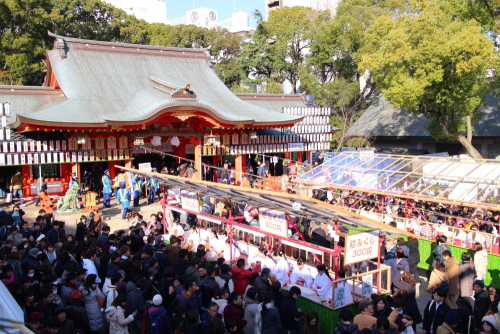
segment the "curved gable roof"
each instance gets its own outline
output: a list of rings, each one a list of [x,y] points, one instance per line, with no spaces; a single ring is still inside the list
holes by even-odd
[[[206,113],[221,122],[232,124],[274,125],[295,123],[303,119],[298,116],[288,115],[245,102],[232,93],[217,76],[208,61],[206,50],[156,47],[140,45],[83,40],[53,35],[56,39],[54,50],[48,51],[48,59],[56,79],[67,100],[44,108],[36,112],[20,116],[21,120],[34,123],[41,122],[95,124],[109,125],[114,124],[140,123],[152,118],[163,109],[172,107],[189,106]],[[195,101],[180,101],[167,92],[155,89],[152,77],[176,87],[185,87],[188,83],[197,96]]]

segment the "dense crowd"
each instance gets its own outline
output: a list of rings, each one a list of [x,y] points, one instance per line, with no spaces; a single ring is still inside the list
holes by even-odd
[[[290,333],[319,334],[321,321],[315,311],[302,312],[295,302],[304,288],[314,290],[325,304],[331,303],[333,276],[323,264],[317,264],[317,275],[313,274],[301,257],[294,266],[287,259],[282,248],[271,254],[264,243],[254,257],[230,261],[227,257],[227,232],[213,230],[207,242],[200,240],[195,226],[184,229],[176,218],[170,229],[178,229],[165,243],[157,233],[144,233],[164,229],[156,214],[148,221],[133,213],[129,230],[111,234],[108,226],[99,227],[92,216],[82,216],[75,235],[66,234],[63,222],[52,221],[52,216],[41,210],[36,222],[31,224],[24,220],[22,211],[17,204],[13,212],[3,215],[0,253],[1,279],[23,311],[26,322],[35,333],[93,333],[246,334],[278,334]],[[451,255],[445,236],[437,238],[432,269],[427,290],[433,298],[422,315],[417,308],[416,294],[420,281],[416,265],[420,260],[417,239],[382,239],[381,252],[384,263],[391,267],[391,295],[386,297],[377,295],[359,302],[360,314],[355,316],[347,309],[342,310],[335,330],[336,334],[366,333],[383,334],[411,333],[421,322],[425,333],[471,333],[475,331],[494,334],[500,329],[500,315],[498,308],[500,296],[493,287],[485,287],[487,254],[478,243],[474,259],[465,251],[459,261]],[[291,286],[285,297],[280,290],[286,285]],[[239,257],[237,243],[233,255]],[[346,277],[341,269],[336,277]],[[196,254],[190,261],[189,253]]]

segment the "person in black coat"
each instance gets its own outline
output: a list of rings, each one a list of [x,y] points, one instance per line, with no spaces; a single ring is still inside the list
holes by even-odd
[[[374,307],[373,317],[377,318],[378,319],[383,317],[386,318],[391,314],[392,310],[388,304],[386,299],[382,296],[376,294],[372,294],[371,297]]]
[[[284,296],[281,292],[281,283],[278,281],[274,281],[271,286],[272,292],[274,299],[274,303],[275,307],[280,311],[281,314],[281,306],[282,302],[285,297]]]
[[[264,268],[261,273],[261,276],[256,279],[255,280],[253,285],[257,290],[259,295],[263,297],[264,293],[269,292],[271,291],[269,282],[268,281],[271,272],[269,268]]]
[[[203,328],[202,324],[200,321],[200,315],[198,310],[190,310],[187,315],[186,320],[187,321],[184,321],[179,329],[184,334],[204,334],[205,332]]]
[[[425,308],[424,313],[422,329],[422,334],[428,334],[433,333],[437,333],[437,327],[441,326],[444,322],[447,314],[451,309],[444,301],[447,296],[447,292],[443,288],[439,287],[434,290],[433,296],[434,300],[429,301]]]
[[[393,283],[395,287],[397,295],[398,290],[406,291],[406,305],[403,311],[404,314],[411,317],[413,322],[413,326],[422,323],[422,317],[420,313],[416,299],[416,282],[411,274],[407,271],[403,271],[403,273],[398,272]]]
[[[170,266],[170,264],[168,256],[166,249],[167,249],[167,245],[163,242],[161,242],[159,247],[160,247],[158,251],[155,253],[155,257],[157,258],[160,270],[158,271],[162,272],[164,271],[166,267]]]
[[[296,301],[301,294],[301,290],[296,286],[292,286],[289,291],[286,297],[282,300],[281,305],[281,310],[280,314],[283,328],[284,328],[285,332],[288,331],[291,333],[298,333],[298,327],[296,319],[298,319],[304,316],[304,314],[298,310],[296,305]]]
[[[115,273],[121,270],[119,263],[120,259],[121,256],[120,253],[115,251],[110,254],[110,260],[111,262],[107,264],[106,271],[107,272],[113,270]]]
[[[482,330],[482,321],[478,321],[485,316],[489,309],[491,303],[491,299],[488,293],[484,288],[484,281],[480,280],[476,280],[473,285],[474,295],[475,300],[473,313],[477,330]]]
[[[410,272],[413,276],[417,284],[420,283],[420,279],[417,266],[420,261],[420,255],[419,250],[418,239],[414,237],[408,237],[407,248],[408,246],[409,252],[409,262]]]
[[[181,249],[179,252],[179,256],[174,262],[172,267],[173,267],[175,274],[175,275],[182,276],[185,272],[188,267],[189,267],[188,252],[186,249]]]

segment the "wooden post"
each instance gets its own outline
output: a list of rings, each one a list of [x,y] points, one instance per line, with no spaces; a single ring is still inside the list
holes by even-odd
[[[195,165],[194,167],[197,172],[196,171],[198,180],[202,180],[202,149],[201,138],[196,138],[196,142],[194,150],[195,161]]]
[[[235,158],[235,185],[240,186],[242,185],[242,174],[243,170],[242,166],[243,162],[243,158],[242,155],[236,155]]]

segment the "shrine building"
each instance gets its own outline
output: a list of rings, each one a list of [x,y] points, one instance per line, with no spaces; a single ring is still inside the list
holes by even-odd
[[[330,109],[307,106],[302,95],[250,94],[233,94],[217,76],[206,50],[163,47],[85,40],[50,34],[55,39],[53,49],[47,52],[47,65],[45,81],[42,87],[18,86],[0,86],[2,126],[0,137],[0,167],[6,180],[18,169],[22,170],[25,197],[36,196],[36,181],[40,170],[45,175],[49,194],[64,194],[72,173],[77,173],[81,181],[85,170],[109,169],[113,179],[116,171],[114,165],[132,166],[147,162],[158,168],[173,160],[178,164],[184,158],[195,160],[195,169],[203,172],[204,165],[227,161],[231,164],[236,185],[240,183],[247,168],[255,166],[255,154],[276,155],[299,161],[311,158],[311,152],[329,149],[332,133],[329,123]]]

